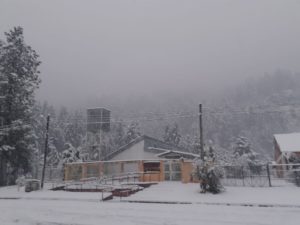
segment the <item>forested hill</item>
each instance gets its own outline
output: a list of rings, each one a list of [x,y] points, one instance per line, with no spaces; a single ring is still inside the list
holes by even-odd
[[[277,70],[274,74],[265,74],[263,77],[254,79],[254,78],[246,80],[246,82],[235,89],[234,93],[231,93],[232,99],[235,104],[239,106],[260,105],[276,106],[291,105],[300,105],[300,73],[292,73],[288,71],[281,70]]]
[[[286,71],[279,70],[272,74],[267,74],[260,78],[248,80],[222,98],[217,105],[222,106],[217,109],[212,110],[212,114],[208,115],[207,128],[207,138],[211,138],[222,147],[229,149],[232,138],[239,136],[244,136],[248,138],[256,151],[273,157],[273,134],[277,133],[296,132],[300,132],[300,116],[299,112],[300,106],[300,74],[296,74]],[[219,112],[214,115],[214,111]]]
[[[158,94],[151,96],[133,96],[128,99],[119,99],[108,96],[92,101],[90,105],[96,105],[109,108],[112,112],[111,132],[103,138],[102,149],[107,154],[138,135],[146,134],[163,140],[173,136],[176,143],[188,151],[197,152],[199,143],[198,103],[203,102],[204,141],[206,146],[213,146],[220,154],[229,155],[233,154],[235,145],[239,137],[245,137],[249,142],[253,151],[260,153],[271,160],[273,156],[273,133],[300,132],[300,75],[278,70],[275,73],[247,81],[234,88],[230,88],[220,95],[213,97],[200,95],[195,91],[182,93],[178,92],[174,95]],[[86,145],[85,132],[85,110],[86,106],[82,106],[81,111],[73,112],[64,108],[57,110],[45,105],[38,107],[37,114],[45,115],[49,112],[52,116],[51,147],[61,153],[65,149],[68,143],[80,150],[84,149]]]
[[[146,122],[141,121],[141,126],[145,132],[154,136],[161,137],[164,133],[164,127],[169,124],[178,123],[178,131],[181,136],[181,144],[188,149],[193,149],[193,145],[198,142],[198,124],[197,107],[199,102],[203,102],[204,112],[204,132],[206,144],[211,143],[217,148],[230,153],[233,151],[233,146],[237,138],[241,136],[248,139],[253,149],[271,159],[273,158],[273,134],[279,133],[296,132],[300,132],[300,74],[288,72],[282,69],[270,74],[266,74],[262,77],[249,79],[237,86],[226,90],[221,94],[212,98],[200,98],[197,94],[193,95],[185,95],[159,105],[156,111],[167,112],[164,116],[153,116],[150,118],[161,118],[161,120],[154,120],[150,122]],[[175,115],[172,119],[172,110]],[[164,101],[162,96],[159,101]],[[153,105],[152,112],[155,105],[153,101]]]

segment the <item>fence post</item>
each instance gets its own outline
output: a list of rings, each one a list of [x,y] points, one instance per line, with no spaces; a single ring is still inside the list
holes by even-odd
[[[268,178],[269,183],[269,187],[272,187],[271,182],[270,172],[269,168],[269,164],[266,165],[266,166]]]

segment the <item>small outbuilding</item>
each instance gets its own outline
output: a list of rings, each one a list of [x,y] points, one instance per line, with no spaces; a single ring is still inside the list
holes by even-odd
[[[277,171],[277,173],[281,178],[283,175],[284,171],[288,169],[289,168],[289,164],[294,163],[290,161],[291,157],[300,157],[300,133],[288,133],[286,134],[275,134],[274,137],[274,147],[275,163]]]
[[[278,164],[285,164],[289,163],[289,159],[292,154],[293,154],[300,157],[300,133],[290,133],[286,134],[275,134],[274,137],[274,142],[275,158],[275,162]]]

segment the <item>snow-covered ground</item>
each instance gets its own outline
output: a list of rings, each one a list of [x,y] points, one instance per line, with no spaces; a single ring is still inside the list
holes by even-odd
[[[56,191],[51,191],[46,188],[43,190],[36,191],[27,193],[24,191],[24,187],[19,189],[15,186],[8,186],[10,187],[6,187],[0,188],[0,200],[3,199],[25,199],[29,200],[33,199],[40,200],[66,200],[91,201],[98,202],[103,199],[102,198],[102,193],[88,192],[79,192],[81,193],[76,192]],[[103,196],[104,198],[111,194],[108,193],[104,193]]]
[[[69,201],[31,200],[0,200],[0,224],[7,225],[69,225],[97,225],[101,224],[110,225],[144,225],[182,225],[203,224],[207,225],[226,224],[231,225],[236,224],[240,225],[244,224],[263,225],[268,225],[299,224],[300,218],[300,210],[295,208],[269,208],[249,207],[227,206],[207,206],[194,204],[189,205],[148,204],[113,202],[79,202],[77,203]]]
[[[124,200],[139,201],[161,201],[180,202],[203,203],[218,203],[253,204],[283,205],[300,207],[300,188],[291,184],[286,186],[274,187],[226,187],[224,192],[216,195],[208,193],[204,194],[200,194],[199,184],[183,184],[179,182],[162,182],[135,194],[127,198],[123,198]]]
[[[121,200],[149,201],[156,201],[189,202],[195,204],[159,204],[137,203],[120,202],[119,197],[112,201],[104,202],[99,201],[100,197],[100,193],[71,193],[60,191],[53,192],[48,190],[28,193],[18,192],[16,187],[0,188],[0,197],[18,197],[21,199],[0,199],[0,224],[7,225],[17,224],[24,225],[92,225],[96,224],[115,225],[121,224],[124,225],[146,224],[150,225],[163,224],[167,225],[196,224],[214,225],[219,224],[241,224],[266,225],[299,224],[300,218],[300,188],[291,186],[270,188],[246,188],[242,187],[230,188],[226,188],[226,192],[218,195],[206,194],[200,194],[199,189],[197,184],[183,184],[175,182],[164,182],[153,186],[127,198]],[[274,204],[276,207],[248,207],[236,205],[215,205],[197,204],[200,203],[261,203]]]

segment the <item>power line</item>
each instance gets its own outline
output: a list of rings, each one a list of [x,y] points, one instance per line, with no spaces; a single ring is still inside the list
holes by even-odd
[[[144,122],[159,121],[180,118],[195,118],[199,116],[199,114],[194,112],[190,112],[184,111],[186,112],[172,113],[160,113],[150,112],[146,114],[159,115],[151,118],[142,114],[142,116],[130,117],[125,117],[122,119],[114,120],[113,117],[102,117],[98,115],[93,115],[91,116],[93,120],[102,120],[101,122],[87,121],[87,119],[82,117],[78,118],[69,118],[66,120],[59,120],[55,122],[60,122],[67,125],[69,124],[73,124],[76,122],[81,122],[84,124],[103,124],[112,123],[110,124],[119,123],[123,123]],[[290,112],[293,110],[300,111],[300,107],[297,109],[285,108],[269,110],[262,110],[260,105],[259,107],[252,107],[248,110],[239,110],[241,109],[227,111],[225,110],[218,110],[208,107],[203,107],[203,115],[239,115],[244,114],[248,115],[253,114],[268,114],[279,113]],[[0,131],[9,129],[14,126],[18,126],[18,124],[12,124],[8,125],[0,126]],[[32,123],[27,122],[20,125],[26,125],[33,126]],[[281,106],[284,107],[289,107],[287,106]],[[103,120],[107,120],[108,121],[103,121]]]
[[[166,113],[164,114],[159,114],[163,116],[159,117],[153,118],[148,118],[144,116],[142,117],[135,117],[131,119],[127,117],[123,119],[119,120],[115,120],[109,121],[112,123],[119,123],[123,122],[124,123],[128,122],[151,121],[155,121],[171,119],[176,118],[193,118],[198,116],[198,114],[189,112],[188,114],[183,114],[179,113],[175,114],[170,114]],[[206,107],[207,111],[205,112],[204,110],[204,114],[209,115],[225,115],[232,114],[230,115],[249,114],[267,114],[276,113],[291,112],[291,109],[284,109],[264,110],[256,110],[258,111],[250,110],[235,110],[227,111],[213,110],[210,108]],[[102,117],[96,116],[92,118],[95,119],[103,120],[107,119],[111,119],[113,117]],[[76,121],[88,121],[85,119],[79,118],[73,118],[69,120]],[[106,122],[96,122],[90,121],[85,123],[100,123],[98,124],[105,123],[109,123],[108,121]]]

